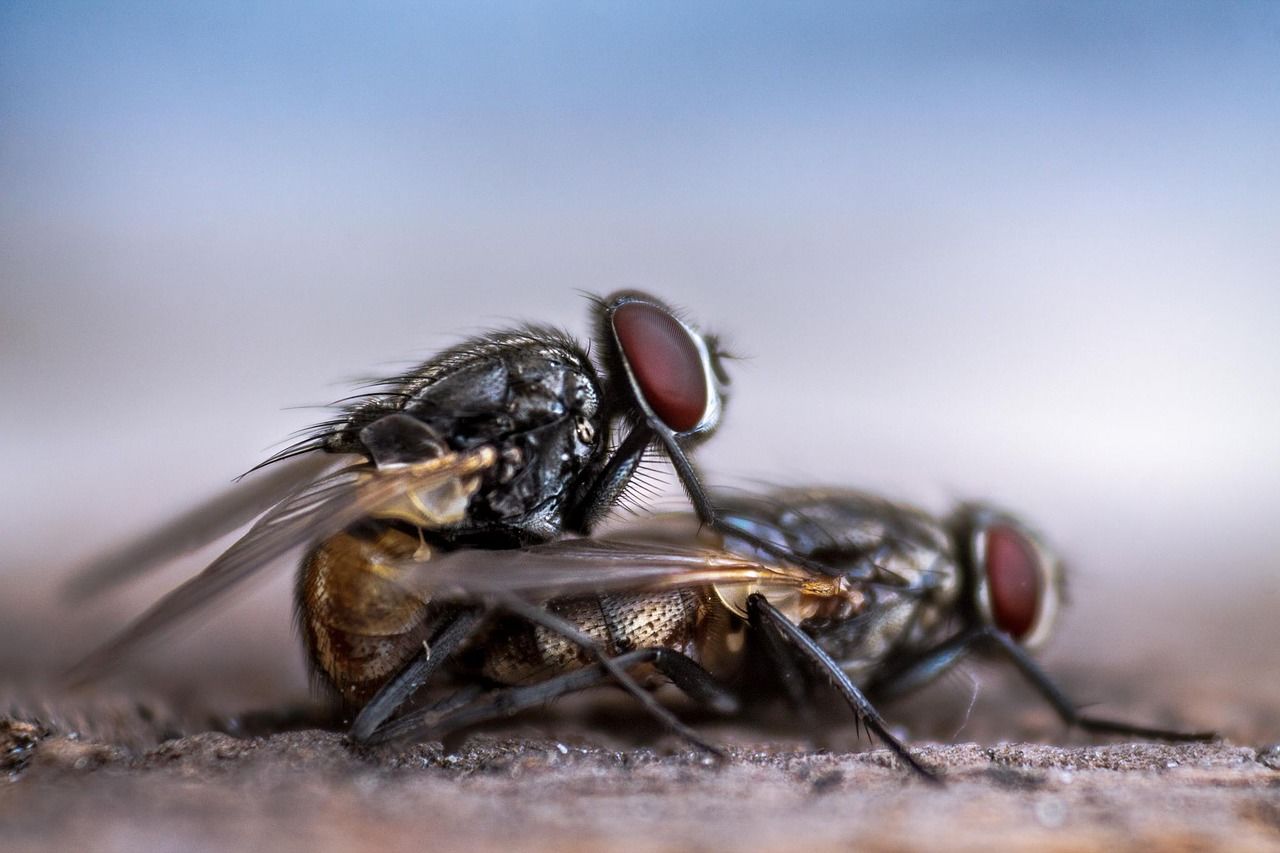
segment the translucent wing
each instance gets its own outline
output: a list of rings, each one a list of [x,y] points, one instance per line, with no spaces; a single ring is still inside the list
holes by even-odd
[[[424,561],[405,561],[398,581],[410,592],[422,598],[461,597],[500,593],[539,599],[586,593],[666,589],[708,585],[740,585],[819,589],[832,582],[795,566],[768,563],[719,550],[655,541],[633,541],[618,539],[568,539],[517,550],[462,550],[434,556]]]
[[[165,596],[122,633],[74,667],[69,674],[73,681],[88,680],[109,666],[116,658],[229,591],[294,549],[339,533],[354,523],[370,516],[404,518],[424,527],[436,527],[462,520],[469,498],[479,488],[479,474],[493,466],[497,455],[491,447],[484,446],[466,453],[448,454],[426,462],[377,468],[363,463],[347,467],[321,478],[271,507],[244,535],[200,573]]]
[[[314,453],[281,463],[237,485],[223,494],[187,512],[158,529],[118,549],[78,571],[67,585],[65,593],[70,600],[80,601],[141,575],[244,525],[293,493],[313,482],[326,471],[343,463],[330,454]]]

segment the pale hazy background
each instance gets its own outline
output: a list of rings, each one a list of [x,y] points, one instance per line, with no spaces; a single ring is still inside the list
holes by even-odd
[[[1280,608],[1280,12],[1275,3],[745,3],[395,4],[115,3],[3,3],[0,14],[0,440],[8,468],[0,492],[3,619],[40,628],[38,644],[81,649],[99,634],[54,630],[51,584],[89,556],[216,490],[322,413],[285,409],[342,397],[346,379],[401,364],[511,317],[588,329],[583,291],[644,287],[677,303],[741,352],[725,429],[699,456],[712,483],[826,481],[876,489],[942,509],[955,497],[992,496],[1033,518],[1073,561],[1076,609],[1063,642],[1151,657],[1223,634],[1268,637],[1264,615]],[[1179,615],[1135,628],[1124,615],[1181,598]],[[271,622],[285,659],[295,660],[284,616]],[[106,620],[120,619],[139,603],[115,601]],[[288,612],[282,578],[270,606]]]

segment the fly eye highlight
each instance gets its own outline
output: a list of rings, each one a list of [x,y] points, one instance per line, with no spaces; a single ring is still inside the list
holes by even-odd
[[[614,334],[637,391],[651,412],[675,433],[689,433],[706,426],[716,413],[716,392],[711,383],[708,350],[705,342],[666,308],[658,304],[640,300],[629,300],[617,305],[611,312],[610,320]]]
[[[984,566],[989,594],[992,618],[996,627],[1020,641],[1024,639],[1035,629],[1044,594],[1044,571],[1036,549],[1021,532],[1009,525],[997,524],[986,529]]]

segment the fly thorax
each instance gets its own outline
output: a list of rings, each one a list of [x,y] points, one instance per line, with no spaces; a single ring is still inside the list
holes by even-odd
[[[499,464],[490,472],[480,493],[472,500],[472,524],[496,522],[523,530],[526,538],[536,539],[558,530],[567,494],[597,454],[607,432],[600,413],[600,393],[593,377],[573,362],[521,353],[508,365],[509,390],[501,418],[490,419],[487,440],[498,448]]]

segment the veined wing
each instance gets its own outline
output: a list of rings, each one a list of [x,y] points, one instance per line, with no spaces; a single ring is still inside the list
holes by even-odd
[[[174,519],[157,529],[123,546],[77,571],[65,588],[65,593],[72,601],[81,601],[141,575],[244,525],[267,510],[315,481],[326,472],[343,463],[342,459],[323,453],[313,453],[278,464]]]
[[[542,600],[569,595],[609,592],[671,589],[707,585],[728,586],[741,585],[826,593],[835,581],[789,564],[773,564],[715,549],[659,542],[593,538],[564,540],[515,550],[464,550],[432,555],[428,560],[402,562],[398,582],[418,597],[482,597],[487,594],[512,594]]]
[[[219,598],[295,548],[335,535],[360,520],[371,516],[405,518],[425,527],[442,526],[463,519],[469,498],[480,487],[480,475],[495,464],[496,454],[492,447],[484,446],[465,453],[451,453],[425,462],[376,468],[364,463],[349,466],[321,478],[270,508],[245,534],[201,572],[162,598],[122,633],[75,666],[69,673],[74,682],[89,680],[129,650]]]

